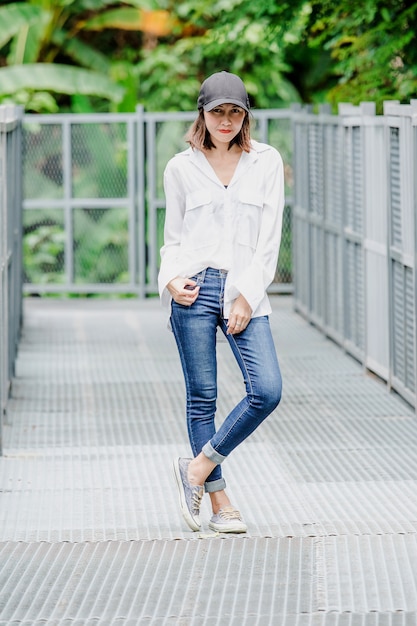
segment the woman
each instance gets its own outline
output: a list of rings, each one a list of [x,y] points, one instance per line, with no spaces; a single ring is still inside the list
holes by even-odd
[[[244,84],[237,75],[219,71],[203,81],[198,99],[199,115],[185,138],[191,147],[170,159],[164,174],[166,213],[159,282],[160,299],[170,312],[170,323],[178,348],[185,380],[188,435],[194,459],[178,458],[174,463],[182,513],[191,530],[198,531],[201,526],[199,514],[204,489],[210,494],[213,513],[208,527],[218,532],[246,532],[247,528],[239,512],[231,503],[226,493],[221,464],[238,444],[244,441],[277,406],[281,397],[281,377],[268,319],[271,309],[266,291],[275,274],[279,250],[284,202],[283,164],[279,153],[270,146],[250,139],[249,100]],[[215,424],[217,388],[216,341],[217,326],[224,333],[243,375],[247,395],[231,411],[217,430]]]

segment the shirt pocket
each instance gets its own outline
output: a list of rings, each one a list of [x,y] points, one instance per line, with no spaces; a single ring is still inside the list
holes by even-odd
[[[237,234],[237,240],[239,244],[245,245],[255,249],[257,244],[260,229],[263,205],[263,196],[259,192],[248,189],[242,189],[239,195]]]
[[[188,249],[195,249],[211,245],[216,241],[216,230],[214,205],[212,195],[207,191],[198,191],[187,194],[185,212],[182,233],[182,245]]]

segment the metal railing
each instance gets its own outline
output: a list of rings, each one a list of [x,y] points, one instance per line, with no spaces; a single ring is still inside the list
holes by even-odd
[[[162,183],[164,166],[175,153],[186,148],[184,135],[197,113],[191,112],[146,113],[139,107],[134,114],[94,114],[24,115],[24,198],[25,292],[30,294],[59,293],[76,294],[131,293],[141,297],[157,293],[157,277],[159,266],[159,251],[162,245],[165,205]],[[254,112],[253,134],[256,139],[272,144],[281,151],[286,165],[288,186],[281,251],[272,292],[292,291],[291,256],[291,223],[292,139],[291,110],[260,110]]]
[[[22,152],[21,141],[21,109],[13,106],[0,106],[0,455],[2,448],[3,425],[6,414],[6,408],[12,380],[22,319],[22,241],[21,156]]]
[[[417,341],[416,321],[417,301],[417,102],[405,106],[392,102],[385,105],[384,114],[376,116],[372,102],[356,107],[341,104],[338,115],[331,115],[323,108],[317,115],[306,111],[256,111],[254,136],[275,146],[282,152],[286,166],[288,205],[281,254],[273,291],[291,291],[294,276],[294,307],[302,314],[416,407]],[[155,293],[165,208],[162,186],[162,171],[169,158],[184,147],[183,136],[195,113],[144,113],[142,109],[130,115],[24,116],[23,146],[20,109],[0,106],[0,404],[2,421],[10,389],[22,317],[22,270],[27,293],[131,293],[142,296]],[[22,218],[21,157],[24,153],[24,209]],[[22,268],[22,232],[26,265]],[[291,214],[292,179],[294,183],[294,203]]]
[[[417,100],[409,105],[400,105],[395,102],[385,103],[384,114],[376,117],[373,103],[364,103],[360,106],[340,105],[338,115],[302,113],[294,114],[295,154],[294,161],[293,253],[294,259],[295,308],[363,363],[364,367],[375,373],[416,407],[417,349],[416,323],[417,301],[416,259],[417,255]]]

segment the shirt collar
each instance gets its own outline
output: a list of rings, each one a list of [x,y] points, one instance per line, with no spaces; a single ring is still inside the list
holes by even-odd
[[[243,151],[238,163],[232,179],[229,185],[230,188],[237,180],[241,178],[247,170],[258,158],[258,153],[262,151],[263,144],[259,144],[258,142],[252,141],[252,147],[249,153]],[[213,169],[203,153],[199,150],[190,148],[183,152],[183,154],[189,156],[190,160],[197,167],[214,182],[223,187],[221,182],[216,175]]]

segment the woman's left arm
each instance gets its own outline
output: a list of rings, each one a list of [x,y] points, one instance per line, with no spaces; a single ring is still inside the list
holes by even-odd
[[[276,272],[281,236],[284,205],[284,171],[282,158],[276,149],[272,148],[264,153],[266,166],[264,193],[264,202],[262,212],[261,223],[255,252],[251,263],[240,275],[235,283],[236,288],[245,299],[254,312],[264,297],[267,289],[273,280]]]

